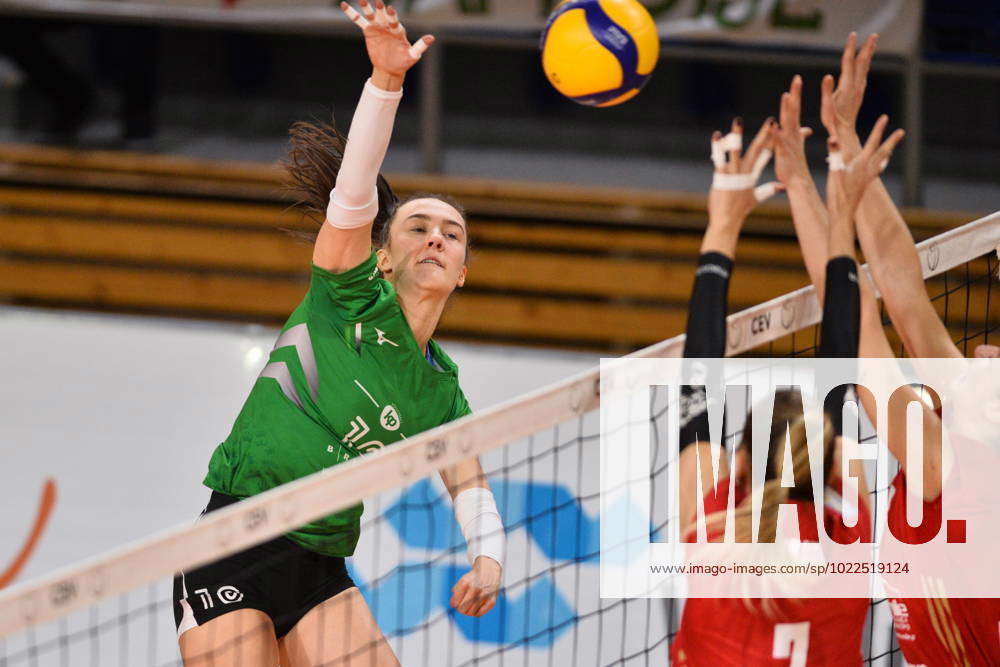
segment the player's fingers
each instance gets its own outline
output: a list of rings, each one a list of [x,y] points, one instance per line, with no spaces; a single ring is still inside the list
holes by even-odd
[[[881,143],[884,132],[889,120],[887,115],[884,114],[879,117],[868,138],[863,148],[863,152],[869,156],[873,154]]]
[[[772,147],[775,146],[779,139],[780,126],[777,122],[768,127],[768,137],[769,143]]]
[[[711,150],[710,157],[713,163],[715,172],[721,172],[726,165],[726,160],[725,151],[723,147],[721,132],[716,131],[712,133],[711,142]]]
[[[879,173],[883,172],[887,166],[892,153],[905,136],[905,131],[902,129],[896,129],[889,137],[879,148],[875,156],[876,162]]]
[[[389,29],[395,32],[400,32],[402,28],[399,22],[398,15],[393,6],[388,6],[386,9],[386,13]]]
[[[857,46],[857,32],[852,32],[849,36],[842,54],[841,65],[841,72],[840,81],[845,81],[853,84],[854,79],[855,62]]]
[[[789,91],[781,94],[779,110],[779,120],[782,129],[788,129],[791,125],[793,121],[792,117],[790,95]]]
[[[800,122],[801,106],[801,97],[803,82],[801,76],[796,74],[793,78],[789,91],[789,110],[791,115],[791,119],[796,125]]]
[[[452,602],[452,606],[464,614],[469,607],[469,603],[478,598],[478,589],[474,586],[464,579],[459,582],[463,586],[459,592],[458,587],[453,591]]]
[[[362,29],[366,28],[369,24],[368,20],[362,16],[351,6],[346,2],[341,2],[340,7],[348,18]]]
[[[764,202],[772,197],[777,193],[785,190],[785,187],[782,183],[774,181],[760,185],[754,188],[754,197],[758,203]]]
[[[728,173],[737,173],[740,167],[743,141],[743,121],[742,117],[737,117],[732,121],[730,133],[723,140],[727,151],[728,161]]]
[[[468,585],[463,578],[458,581],[453,588],[450,604],[453,608],[458,608],[459,603],[464,599],[467,591]]]
[[[478,596],[469,601],[462,612],[463,613],[469,616],[479,616],[478,612],[486,598]]]
[[[496,605],[498,599],[498,595],[493,595],[484,606],[481,612],[481,615],[484,615],[492,610]]]
[[[491,609],[495,605],[496,595],[491,595],[483,598],[473,607],[471,615],[477,617],[481,617]]]
[[[876,32],[868,37],[863,45],[856,61],[854,76],[856,85],[863,89],[866,84],[869,71],[879,36]]]
[[[752,165],[755,172],[756,170],[756,162],[763,154],[764,149],[767,148],[770,142],[770,135],[769,130],[771,126],[775,122],[773,117],[770,117],[764,122],[748,148],[744,158],[744,165]],[[768,150],[768,160],[770,157],[770,150]]]
[[[426,50],[434,43],[435,39],[432,35],[425,35],[414,42],[409,50],[409,55],[418,60]]]
[[[832,98],[834,89],[834,79],[832,75],[828,74],[822,79],[821,86],[821,118],[829,131],[833,120],[833,102]]]
[[[376,14],[378,19],[381,24],[391,28],[393,21],[389,13],[389,7],[381,0],[376,0]]]
[[[363,15],[369,22],[375,19],[376,15],[374,10],[367,0],[359,0],[359,4]]]
[[[456,607],[459,612],[467,615],[471,615],[471,613],[478,605],[480,601],[479,592],[475,587],[471,586],[467,590],[465,597],[460,602],[458,606]]]
[[[481,617],[487,613],[491,609],[493,605],[485,602],[476,607],[470,615],[476,617]]]

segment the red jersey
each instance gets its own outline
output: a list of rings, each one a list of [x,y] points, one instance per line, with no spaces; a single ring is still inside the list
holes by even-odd
[[[799,667],[818,665],[858,665],[862,663],[861,643],[870,600],[865,598],[780,599],[775,601],[777,613],[770,615],[761,610],[763,600],[692,598],[686,602],[680,628],[671,648],[673,665],[690,667],[760,665],[764,666]],[[856,538],[871,539],[871,519],[866,506],[859,507],[857,526],[844,527],[839,509],[824,506],[824,520],[832,537],[843,537],[845,542]],[[798,507],[801,541],[818,542],[816,520],[802,520],[815,515],[812,502],[790,501]],[[714,496],[710,493],[704,498],[706,513],[725,509],[728,479],[721,481]],[[735,502],[740,503],[742,494],[737,492]]]
[[[975,667],[1000,665],[1000,598],[933,598],[892,598],[890,602],[897,639],[906,661],[911,665],[941,666],[968,665]],[[906,493],[906,477],[901,469],[893,481],[893,495],[889,504],[888,519],[895,534],[915,541],[934,536],[923,535],[922,527],[912,527],[906,522],[904,498]],[[933,501],[923,501],[924,517],[940,517],[942,510],[941,495]],[[936,533],[938,521],[923,521]]]

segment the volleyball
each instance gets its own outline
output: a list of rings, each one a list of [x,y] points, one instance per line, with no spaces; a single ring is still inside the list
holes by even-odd
[[[562,94],[580,104],[603,107],[620,104],[636,96],[650,77],[658,59],[660,45],[655,22],[645,7],[636,0],[567,0],[556,7],[546,24],[541,37],[542,65],[548,80]]]

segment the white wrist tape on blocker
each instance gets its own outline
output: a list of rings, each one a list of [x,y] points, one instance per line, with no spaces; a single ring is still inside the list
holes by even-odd
[[[353,117],[336,183],[327,208],[327,221],[336,228],[351,229],[371,224],[378,212],[378,203],[376,183],[391,135],[396,111],[403,91],[386,91],[375,86],[369,79],[366,83]]]
[[[504,561],[506,540],[503,525],[492,493],[488,488],[474,487],[458,493],[454,500],[454,510],[456,519],[460,526],[467,543],[467,553],[470,566],[480,556],[487,556],[503,566]]]

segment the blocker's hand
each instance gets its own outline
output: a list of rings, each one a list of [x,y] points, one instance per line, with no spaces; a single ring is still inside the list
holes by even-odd
[[[796,179],[807,180],[811,179],[805,151],[805,139],[813,133],[810,127],[801,127],[801,107],[802,77],[795,74],[788,91],[781,95],[779,124],[771,124],[769,129],[774,148],[775,172],[778,180],[786,186],[790,186]]]
[[[835,84],[833,75],[826,75],[822,81],[821,90],[822,105],[821,112],[821,121],[831,137],[837,137],[842,146],[850,150],[852,156],[861,143],[856,140],[856,126],[858,114],[863,101],[870,66],[877,44],[878,34],[871,34],[858,52],[856,32],[850,34],[842,54],[840,75]]]
[[[710,222],[739,227],[757,204],[769,198],[784,187],[780,184],[772,183],[756,186],[761,173],[772,155],[772,138],[769,131],[775,121],[771,117],[763,124],[744,155],[742,151],[743,123],[738,117],[733,121],[730,133],[724,136],[719,132],[715,132],[712,137],[711,155],[714,166],[713,184],[710,190],[708,203]]]
[[[493,608],[496,602],[500,587],[502,575],[502,566],[490,557],[480,556],[475,560],[471,571],[465,574],[454,586],[450,603],[456,610],[465,615],[476,617],[482,616]]]
[[[829,155],[829,175],[827,185],[827,205],[832,218],[843,219],[852,218],[866,189],[884,170],[893,151],[905,134],[902,129],[897,129],[882,143],[882,139],[889,117],[883,114],[877,121],[862,150],[849,161],[841,151],[841,146],[837,137],[831,137],[828,141]]]
[[[346,2],[341,2],[340,7],[351,20],[362,29],[369,57],[374,69],[395,77],[401,77],[415,64],[434,41],[434,37],[426,34],[412,44],[408,41],[405,30],[399,21],[395,10],[392,6],[387,7],[381,0],[375,0],[374,10],[368,0],[359,0],[361,14]]]

